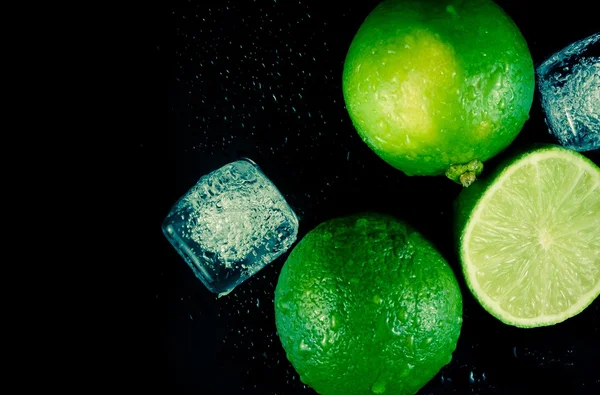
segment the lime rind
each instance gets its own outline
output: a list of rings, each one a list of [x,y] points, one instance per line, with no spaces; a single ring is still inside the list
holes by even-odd
[[[526,41],[514,20],[491,0],[455,2],[436,0],[424,2],[397,0],[381,2],[365,19],[349,46],[342,70],[342,93],[351,121],[361,138],[373,152],[390,165],[409,176],[435,176],[449,174],[449,179],[467,186],[478,176],[477,171],[458,169],[473,160],[485,162],[497,155],[512,143],[529,117],[535,89],[535,68]]]
[[[462,295],[454,272],[434,246],[408,224],[391,216],[369,212],[332,219],[322,223],[305,235],[290,254],[281,271],[275,292],[275,322],[278,334],[288,359],[300,375],[301,381],[320,394],[341,395],[377,393],[414,394],[444,366],[449,363],[456,346],[462,324]]]
[[[580,199],[590,198],[595,190],[600,196],[600,169],[592,162],[584,156],[569,150],[556,146],[546,146],[520,155],[501,167],[485,181],[476,182],[473,187],[463,191],[464,196],[459,197],[457,204],[459,234],[460,256],[467,285],[480,304],[492,315],[504,323],[519,327],[534,327],[554,325],[578,314],[593,302],[600,294],[600,260],[598,254],[593,252],[600,243],[600,226],[591,226],[592,232],[588,235],[589,249],[584,249],[583,254],[587,254],[592,258],[587,262],[592,265],[590,269],[595,276],[593,280],[594,284],[586,292],[576,295],[577,300],[561,311],[551,314],[541,314],[530,317],[517,316],[501,306],[503,300],[493,299],[484,288],[477,277],[478,265],[474,264],[469,244],[476,226],[481,225],[482,217],[490,198],[495,199],[499,192],[504,193],[508,189],[506,184],[517,171],[522,170],[524,166],[537,165],[541,160],[551,159],[562,161],[566,164],[572,164],[579,169],[582,174],[590,175],[591,188],[586,196],[579,196]],[[593,221],[600,214],[594,205],[596,201],[594,200],[587,213]],[[559,174],[555,177],[569,177],[573,174]],[[569,184],[574,188],[580,180],[575,180]],[[563,266],[572,264],[572,262],[559,262]],[[538,199],[545,199],[541,193]],[[570,251],[576,255],[579,251]],[[567,194],[571,193],[575,189],[571,189]],[[527,283],[524,287],[532,287]],[[546,288],[551,289],[550,284]],[[565,276],[569,275],[566,270]],[[548,216],[552,214],[545,212]],[[526,237],[520,235],[516,237]]]

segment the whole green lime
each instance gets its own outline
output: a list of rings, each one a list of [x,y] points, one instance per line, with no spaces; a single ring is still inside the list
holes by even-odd
[[[512,19],[491,0],[386,0],[373,10],[360,27],[349,48],[343,69],[343,90],[346,106],[352,121],[360,136],[373,151],[391,165],[409,175],[445,175],[464,185],[471,183],[482,169],[482,162],[498,154],[515,139],[529,116],[534,90],[534,66],[526,41]]]
[[[462,320],[462,300],[460,290],[453,272],[441,255],[417,232],[393,217],[371,213],[332,219],[321,224],[306,235],[293,250],[282,269],[275,292],[275,314],[278,333],[288,358],[300,376],[300,380],[322,395],[397,394],[414,394],[450,361],[459,336]]]

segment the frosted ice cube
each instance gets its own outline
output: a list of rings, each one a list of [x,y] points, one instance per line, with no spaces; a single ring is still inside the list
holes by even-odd
[[[550,57],[537,68],[538,87],[541,94],[542,104],[546,117],[546,122],[550,131],[562,146],[581,152],[600,148],[600,32],[573,43]]]
[[[288,250],[296,239],[298,230],[298,219],[277,188],[263,173],[253,161],[242,159],[228,164],[204,176],[174,205],[164,221],[162,228],[166,237],[191,268],[195,274],[210,291],[221,294],[226,294]]]

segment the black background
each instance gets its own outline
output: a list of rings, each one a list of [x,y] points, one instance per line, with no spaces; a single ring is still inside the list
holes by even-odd
[[[132,345],[136,343],[135,363],[145,384],[163,394],[309,394],[315,392],[303,385],[287,360],[274,329],[273,292],[285,255],[220,300],[203,286],[162,235],[160,225],[173,203],[203,175],[243,155],[252,158],[278,187],[300,218],[299,239],[317,224],[329,218],[371,208],[393,214],[411,223],[437,246],[458,275],[464,298],[464,323],[454,359],[419,393],[529,394],[535,391],[579,394],[600,393],[600,299],[574,318],[553,327],[524,330],[504,325],[481,309],[464,285],[451,240],[452,204],[461,187],[442,177],[408,177],[384,163],[357,137],[344,107],[341,86],[342,62],[355,32],[378,1],[347,2],[301,1],[174,1],[156,13],[147,14],[147,37],[151,42],[146,72],[154,74],[144,92],[153,104],[146,109],[146,126],[137,130],[132,155],[135,164],[133,185],[146,204],[130,210],[139,222],[142,238],[130,263],[140,268],[135,288],[136,304],[129,312],[135,321],[135,333],[131,333]],[[541,5],[542,9],[521,1],[497,1],[521,28],[536,64],[564,46],[600,30],[597,15],[585,1],[571,1],[560,7]],[[544,124],[536,91],[531,116],[512,148],[535,142],[553,142]],[[598,164],[597,152],[585,153]],[[488,170],[503,155],[487,162]]]

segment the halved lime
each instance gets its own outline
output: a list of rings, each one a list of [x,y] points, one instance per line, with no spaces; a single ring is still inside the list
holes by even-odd
[[[506,324],[522,327],[549,326],[563,321],[580,313],[600,294],[600,168],[581,154],[556,146],[546,146],[523,154],[501,166],[486,180],[479,181],[462,191],[456,203],[460,256],[467,285],[483,307],[491,314]]]

